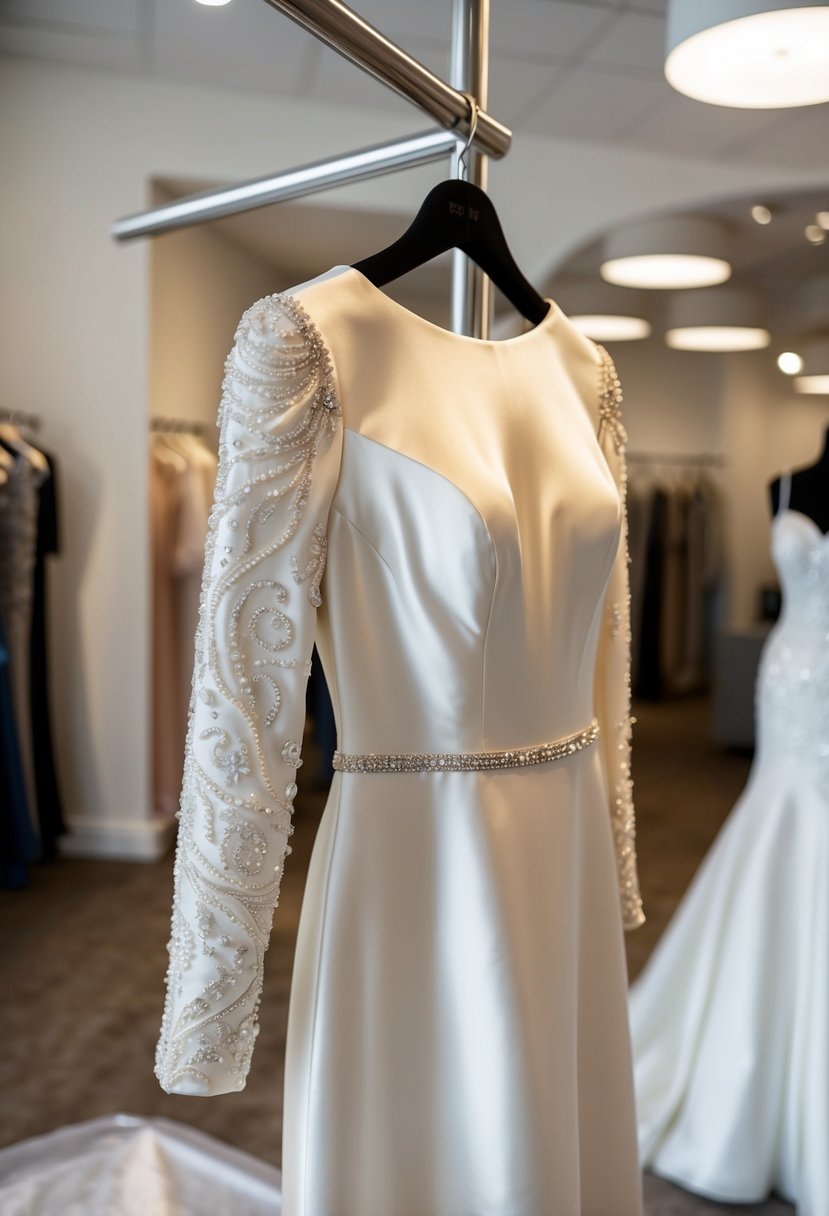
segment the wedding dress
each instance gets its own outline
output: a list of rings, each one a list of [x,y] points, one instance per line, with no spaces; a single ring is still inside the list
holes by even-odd
[[[284,1216],[636,1216],[641,1213],[622,928],[640,923],[629,772],[629,630],[624,502],[624,443],[618,383],[608,355],[579,335],[554,304],[535,330],[501,343],[450,334],[398,305],[353,268],[339,267],[293,292],[259,300],[241,320],[223,384],[219,475],[209,534],[180,820],[168,991],[156,1072],[168,1092],[209,1095],[243,1088],[255,1037],[263,963],[290,827],[311,648],[315,633],[335,707],[341,753],[308,873],[292,982],[286,1062],[283,1160]]]
[[[758,1202],[774,1189],[796,1205],[801,1216],[828,1216],[829,1197],[829,725],[829,540],[809,517],[789,508],[790,478],[782,478],[780,509],[772,523],[772,550],[783,588],[785,607],[764,648],[756,690],[758,747],[749,782],[630,995],[641,1159],[657,1173],[701,1194],[728,1202]]]

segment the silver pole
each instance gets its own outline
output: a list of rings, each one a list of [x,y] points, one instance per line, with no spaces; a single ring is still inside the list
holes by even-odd
[[[337,158],[313,163],[278,174],[223,188],[210,190],[117,220],[111,226],[111,235],[121,241],[161,233],[253,209],[277,202],[305,196],[348,183],[375,177],[401,169],[441,159],[457,147],[458,135],[450,131],[437,130],[416,134],[407,138],[371,146]]]
[[[488,85],[489,0],[453,0],[452,53],[452,82],[460,89],[474,96],[482,109],[487,105]],[[480,338],[489,337],[492,306],[491,283],[478,266],[457,249],[453,251],[452,272],[451,323],[454,332]],[[468,180],[485,190],[487,183],[487,157],[474,149],[476,141],[472,144],[464,159],[468,167]],[[453,151],[452,170],[457,177],[462,146]]]
[[[382,34],[340,0],[266,0],[334,50],[422,109],[444,128],[457,128],[459,133],[468,134],[468,105],[457,87],[452,87]],[[492,156],[499,157],[506,153],[511,143],[511,131],[484,112],[485,104],[477,90],[472,90],[478,98],[481,108],[474,145]]]

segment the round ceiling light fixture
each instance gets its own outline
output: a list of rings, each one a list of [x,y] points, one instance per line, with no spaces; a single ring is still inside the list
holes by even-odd
[[[645,293],[612,286],[603,282],[565,280],[555,288],[555,300],[577,329],[596,342],[610,342],[640,340],[649,337],[653,329],[647,317]]]
[[[606,240],[600,273],[606,282],[619,286],[654,289],[675,289],[710,286],[726,281],[731,276],[731,267],[726,257],[726,231],[722,223],[713,218],[676,216],[636,223],[611,232]]]
[[[670,300],[668,311],[668,327],[665,337],[668,346],[676,350],[715,352],[733,352],[755,350],[767,347],[771,340],[771,334],[762,323],[762,310],[760,302],[755,294],[743,288],[730,287],[721,289],[678,294]]]
[[[796,375],[802,371],[803,367],[803,358],[799,353],[792,351],[785,351],[780,354],[777,359],[777,364],[780,371],[787,375]]]
[[[815,0],[709,0],[669,0],[665,76],[676,91],[706,103],[741,108],[784,108],[823,103],[829,99],[829,5]]]
[[[795,377],[794,386],[798,393],[829,395],[829,335],[823,335],[811,339],[804,343],[803,352],[803,374]]]

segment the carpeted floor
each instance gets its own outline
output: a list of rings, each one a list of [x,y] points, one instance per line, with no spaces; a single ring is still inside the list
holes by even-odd
[[[280,1158],[282,1067],[291,965],[305,872],[323,803],[322,795],[302,791],[297,801],[297,826],[268,956],[260,1035],[250,1079],[244,1092],[206,1100],[164,1095],[151,1070],[162,1002],[171,891],[171,859],[154,865],[62,860],[36,868],[28,891],[0,894],[0,1145],[115,1111],[169,1117],[191,1125],[277,1165]],[[634,773],[638,811],[640,866],[648,923],[627,939],[631,977],[639,971],[711,840],[745,782],[749,764],[745,757],[721,754],[708,740],[706,703],[693,701],[638,708]],[[793,1212],[788,1205],[772,1201],[760,1206],[725,1207],[697,1199],[651,1176],[645,1178],[646,1216],[700,1216],[704,1213],[775,1216]]]

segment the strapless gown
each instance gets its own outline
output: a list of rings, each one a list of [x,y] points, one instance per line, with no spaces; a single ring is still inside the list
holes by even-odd
[[[698,1193],[729,1202],[759,1201],[774,1189],[796,1205],[799,1216],[826,1216],[829,1211],[829,540],[807,515],[784,508],[772,523],[772,551],[784,591],[784,608],[764,647],[756,690],[758,746],[748,785],[729,817],[632,992],[630,1003],[642,1161],[656,1172]]]

